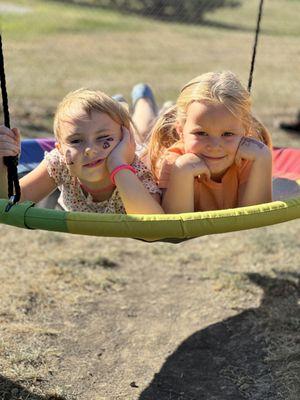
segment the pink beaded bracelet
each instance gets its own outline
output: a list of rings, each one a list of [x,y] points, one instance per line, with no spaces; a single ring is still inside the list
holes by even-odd
[[[135,175],[137,172],[131,165],[127,164],[124,164],[119,166],[114,169],[113,170],[110,174],[110,178],[111,182],[115,185],[115,176],[120,170],[124,170],[124,169],[132,171]]]

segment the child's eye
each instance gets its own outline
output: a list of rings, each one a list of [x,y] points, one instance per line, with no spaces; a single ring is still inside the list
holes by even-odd
[[[203,131],[202,131],[195,132],[196,135],[201,136],[207,136],[209,135],[205,132]]]
[[[101,141],[106,140],[107,141],[108,140],[109,141],[114,140],[108,136],[100,136],[96,138],[97,141]]]
[[[71,139],[69,143],[72,144],[78,144],[82,142],[82,140],[80,139],[72,139],[72,141]]]
[[[222,135],[222,136],[227,137],[233,136],[236,135],[232,132],[224,132]]]

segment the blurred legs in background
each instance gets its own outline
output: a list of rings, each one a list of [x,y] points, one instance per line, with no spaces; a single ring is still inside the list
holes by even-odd
[[[139,83],[133,87],[131,94],[132,106],[132,118],[134,123],[137,128],[140,135],[141,142],[140,144],[146,143],[150,132],[156,119],[158,111],[157,106],[153,92],[150,86],[143,83]]]

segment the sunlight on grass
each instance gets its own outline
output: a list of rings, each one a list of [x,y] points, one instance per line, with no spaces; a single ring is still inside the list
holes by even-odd
[[[262,32],[267,35],[284,36],[300,36],[300,30],[299,17],[300,13],[300,0],[273,0],[271,1],[265,1],[264,4],[261,25]],[[207,20],[217,25],[218,24],[230,27],[240,27],[246,30],[252,30],[256,28],[257,17],[259,1],[246,1],[244,0],[241,7],[233,9],[227,8],[221,9],[209,16]],[[240,17],[236,18],[237,12]]]
[[[29,11],[23,14],[7,13],[2,16],[2,29],[8,37],[17,38],[33,38],[39,35],[44,35],[64,33],[80,34],[86,32],[92,32],[111,31],[115,32],[132,31],[138,31],[143,29],[145,24],[139,19],[134,17],[125,17],[120,14],[97,8],[83,8],[79,6],[52,2],[50,1],[46,2],[30,0],[26,2],[20,1],[13,2],[16,4],[25,5]]]

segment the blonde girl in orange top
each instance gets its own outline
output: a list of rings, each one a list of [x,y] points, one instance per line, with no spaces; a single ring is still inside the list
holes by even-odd
[[[271,139],[269,134],[262,124],[258,122],[251,112],[250,94],[231,71],[211,72],[197,77],[184,86],[175,105],[159,118],[154,126],[149,145],[149,157],[153,171],[157,177],[159,186],[163,191],[162,207],[166,213],[175,213],[223,209],[253,205],[272,201],[272,164]]]

